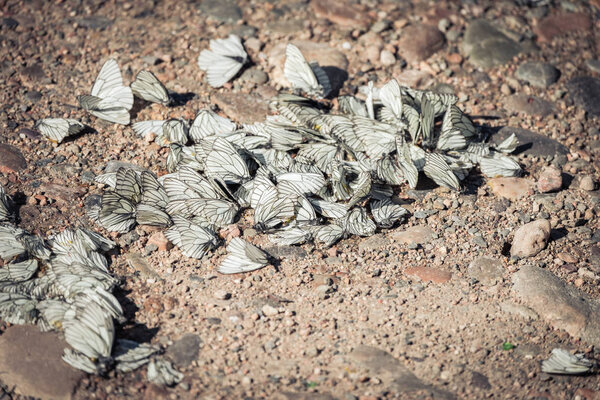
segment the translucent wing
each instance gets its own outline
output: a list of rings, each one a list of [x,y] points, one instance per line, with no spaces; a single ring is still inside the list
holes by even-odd
[[[370,204],[371,212],[377,226],[384,228],[391,228],[394,224],[394,223],[407,214],[407,210],[399,205],[393,203],[389,200],[379,200],[371,201]]]
[[[2,185],[0,183],[0,222],[12,220],[14,216],[13,213],[13,206],[12,202],[10,198],[6,193]]]
[[[116,174],[116,178],[115,191],[120,195],[128,199],[133,203],[137,203],[141,200],[142,192],[141,180],[137,173],[133,169],[125,168],[119,168]]]
[[[338,99],[339,108],[342,113],[351,115],[355,115],[364,117],[368,117],[367,109],[365,103],[353,96],[339,96]]]
[[[287,80],[289,81],[293,88],[298,88],[310,95],[325,97],[327,93],[324,93],[324,88],[319,83],[313,70],[304,57],[299,49],[293,44],[289,43],[286,48],[286,58],[284,66],[284,74]]]
[[[479,164],[481,172],[487,177],[490,178],[502,176],[505,177],[519,176],[521,174],[522,170],[518,163],[511,158],[501,153],[494,153],[493,156],[484,156],[479,159]]]
[[[396,144],[397,150],[397,159],[398,167],[402,170],[404,177],[407,181],[410,188],[414,189],[418,182],[418,170],[413,161],[410,153],[410,149],[408,145],[403,141],[397,140]]]
[[[214,232],[183,218],[178,216],[173,216],[174,226],[165,233],[166,237],[183,250],[183,254],[190,258],[201,259],[211,249],[216,247],[218,243],[218,238]]]
[[[98,358],[110,356],[115,332],[112,317],[94,302],[86,298],[76,301],[65,313],[62,325],[64,332],[66,341],[77,351],[91,358]]]
[[[494,147],[495,149],[496,150],[506,154],[509,154],[515,151],[515,150],[518,145],[518,140],[515,134],[513,133],[503,141],[499,144]]]
[[[144,121],[136,122],[132,124],[132,128],[138,137],[142,138],[146,137],[149,133],[153,133],[157,136],[163,135],[163,128],[162,130],[163,124],[167,121],[163,120],[148,120]]]
[[[312,231],[307,229],[303,229],[298,227],[290,227],[292,228],[283,229],[269,235],[269,240],[274,243],[280,245],[288,245],[301,244],[306,242],[312,239],[313,235]]]
[[[164,122],[162,126],[162,134],[156,138],[158,143],[163,147],[167,147],[171,144],[176,144],[185,145],[188,141],[188,129],[187,122],[180,119],[171,119]]]
[[[217,199],[194,198],[170,201],[167,207],[167,212],[172,215],[177,214],[187,218],[194,216],[199,217],[210,223],[220,226],[230,225],[233,222],[238,211],[238,207],[233,203],[225,200]]]
[[[209,84],[214,87],[221,87],[238,73],[247,60],[247,55],[241,43],[241,39],[235,35],[231,35],[226,39],[210,40],[210,50],[203,50],[198,57],[198,66],[207,73],[207,79]]]
[[[236,127],[235,123],[228,119],[220,116],[208,109],[205,109],[198,112],[190,128],[189,134],[192,140],[196,143],[200,143],[201,140],[209,136],[230,133],[235,131]]]
[[[98,214],[98,222],[105,228],[110,231],[114,231],[124,233],[128,232],[135,224],[135,216],[136,212],[134,204],[127,198],[115,192],[107,192],[103,194],[101,208]]]
[[[205,162],[205,171],[207,175],[221,179],[227,183],[241,183],[250,177],[247,165],[233,146],[225,139],[218,137],[210,143],[203,141],[202,145],[207,155]]]
[[[344,230],[351,234],[362,236],[370,236],[374,234],[376,229],[376,225],[368,216],[366,210],[362,207],[356,207],[349,211],[348,213],[343,219],[339,220],[339,224],[344,228]]]
[[[51,141],[57,143],[61,143],[66,137],[78,134],[80,132],[85,129],[85,126],[78,121],[73,119],[53,118],[39,120],[34,127],[41,132],[40,133]]]
[[[314,198],[308,198],[314,208],[316,212],[325,217],[335,219],[343,218],[347,214],[347,209],[345,205]]]
[[[35,323],[38,314],[36,307],[37,301],[30,298],[24,295],[16,293],[6,293],[0,292],[0,318],[6,322],[13,324],[20,324]]]
[[[380,99],[384,106],[390,109],[395,118],[401,119],[403,115],[403,109],[402,94],[401,89],[398,83],[394,78],[381,88],[380,93]]]
[[[239,238],[233,238],[227,247],[228,254],[219,267],[218,271],[223,274],[230,274],[254,271],[268,265],[269,262],[266,253],[255,246]]]
[[[105,98],[112,94],[115,89],[118,89],[124,86],[119,67],[115,59],[110,58],[103,65],[91,90],[91,95],[96,97]],[[128,107],[132,106],[133,102],[132,100]]]
[[[142,99],[148,101],[168,105],[171,100],[166,88],[151,71],[142,70],[137,75],[135,79],[131,84],[131,87],[133,94]]]
[[[428,147],[431,147],[433,136],[433,127],[435,114],[434,113],[434,108],[432,103],[424,98],[421,104],[420,125],[420,135],[423,140],[423,144]]]
[[[151,205],[163,209],[167,206],[169,199],[167,193],[154,174],[148,171],[143,171],[140,176],[140,180],[142,191],[141,200],[140,198],[141,203]]]
[[[316,233],[315,238],[316,241],[321,242],[327,247],[329,247],[344,237],[345,233],[344,229],[340,226],[335,224],[330,224],[321,227]]]
[[[174,369],[171,364],[167,361],[162,359],[156,360],[151,360],[148,366],[147,377],[148,381],[158,385],[162,385],[171,386],[180,382],[183,378],[183,374]]]
[[[138,343],[134,341],[125,339],[117,339],[113,351],[113,357],[118,371],[123,372],[130,372],[150,362],[150,357],[156,354],[160,351],[160,347],[145,343]]]
[[[166,227],[170,226],[172,222],[170,216],[164,211],[157,207],[147,204],[142,203],[137,205],[136,210],[136,222],[141,225],[148,225],[153,226]]]
[[[423,172],[437,184],[454,190],[460,190],[460,184],[456,176],[444,158],[444,157],[436,153],[426,153],[425,160],[425,166],[424,164]]]

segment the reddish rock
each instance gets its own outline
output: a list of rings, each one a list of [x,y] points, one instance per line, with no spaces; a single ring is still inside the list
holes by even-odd
[[[0,173],[8,174],[11,173],[15,173],[27,167],[27,162],[22,154],[16,147],[5,144],[0,144]]]
[[[544,193],[556,191],[560,190],[562,186],[562,173],[560,169],[555,166],[550,166],[543,169],[537,182],[537,187],[539,192]]]
[[[413,226],[403,231],[397,232],[392,233],[392,239],[397,242],[405,244],[415,243],[420,244],[428,243],[432,239],[433,231],[427,226]]]
[[[157,246],[159,252],[160,251],[165,251],[169,250],[173,248],[173,244],[166,238],[163,232],[156,232],[149,237],[147,244],[153,244]]]
[[[15,388],[15,392],[22,395],[45,399],[70,399],[79,381],[83,377],[84,373],[71,367],[62,360],[63,349],[69,346],[55,333],[46,333],[40,332],[37,326],[11,326],[0,337],[0,374],[2,382],[10,388]]]
[[[405,86],[413,88],[422,88],[428,86],[432,79],[432,75],[425,71],[411,69],[409,70],[405,70],[396,76],[398,83]]]
[[[521,226],[516,232],[513,239],[511,250],[511,256],[515,256],[520,258],[524,258],[534,256],[545,248],[550,236],[551,229],[551,225],[549,221],[545,219],[540,219]]]
[[[556,36],[575,31],[588,31],[591,27],[591,21],[589,15],[585,13],[565,13],[567,14],[552,15],[545,18],[537,25],[534,31],[538,36],[538,41],[551,41]]]
[[[406,269],[405,272],[408,275],[414,275],[418,277],[423,281],[429,281],[440,284],[448,282],[452,278],[452,273],[450,272],[430,267],[411,267]]]
[[[516,200],[532,193],[533,183],[527,179],[512,177],[499,177],[488,180],[488,183],[494,194],[512,200]]]
[[[56,184],[45,184],[40,187],[40,190],[44,193],[46,198],[50,198],[55,200],[64,204],[70,204],[74,203],[78,199],[85,193],[85,189],[81,187],[73,186],[67,186]],[[40,203],[41,205],[41,198]]]
[[[445,42],[443,34],[436,27],[423,24],[409,26],[402,31],[402,35],[398,43],[398,53],[408,62],[424,60],[442,48]]]
[[[242,234],[237,224],[231,224],[224,228],[219,231],[219,235],[228,242],[229,241],[233,238],[238,237]]]
[[[328,20],[338,25],[351,28],[358,28],[365,29],[369,23],[369,19],[365,14],[355,3],[341,0],[311,0],[311,5],[317,16]]]
[[[446,56],[446,61],[451,64],[461,64],[462,60],[463,60],[462,56],[458,53],[451,53]]]

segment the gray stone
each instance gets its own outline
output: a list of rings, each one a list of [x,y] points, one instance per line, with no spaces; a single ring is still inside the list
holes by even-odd
[[[248,82],[256,84],[265,84],[268,80],[268,75],[263,71],[259,69],[255,68],[249,68],[244,71],[239,78],[240,82]]]
[[[433,26],[424,24],[417,24],[406,27],[402,30],[401,37],[398,43],[398,54],[409,62],[425,60],[444,46],[445,42],[444,36],[440,30]]]
[[[216,93],[211,97],[211,101],[215,104],[231,119],[239,123],[252,123],[264,120],[266,116],[270,113],[268,103],[269,102],[254,94],[250,94],[227,92]]]
[[[104,173],[108,173],[117,172],[119,168],[128,168],[133,169],[138,171],[142,171],[146,170],[142,167],[135,164],[130,163],[122,161],[112,160],[111,160],[107,162],[107,163],[104,170]]]
[[[291,20],[279,20],[267,23],[267,30],[283,35],[289,35],[295,33],[304,29],[304,24],[303,20],[299,19],[293,19]]]
[[[461,47],[468,57],[470,62],[479,67],[487,68],[507,63],[522,51],[521,46],[516,42],[500,31],[487,21],[482,19],[478,19],[471,22],[466,30],[464,39]]]
[[[392,239],[397,242],[405,244],[415,243],[418,244],[423,244],[427,243],[433,239],[433,230],[427,226],[413,226],[403,231],[397,232],[392,233]]]
[[[18,21],[12,18],[2,18],[0,21],[0,27],[3,27],[12,30],[18,27],[19,23]]]
[[[548,137],[525,129],[513,127],[505,127],[491,136],[490,141],[493,144],[498,144],[500,143],[509,136],[514,133],[519,141],[519,144],[514,154],[522,154],[545,158],[549,156],[554,157],[561,156],[565,158],[568,153],[568,149],[558,142]]]
[[[598,73],[600,73],[600,60],[598,59],[590,59],[586,61],[586,66],[592,71]]]
[[[38,91],[30,91],[26,93],[25,97],[30,101],[34,103],[39,101],[42,97],[42,94]]]
[[[471,385],[475,387],[477,387],[481,389],[487,390],[491,389],[491,384],[490,386],[489,380],[486,376],[478,372],[474,371],[472,371],[471,381]]]
[[[234,22],[242,18],[242,9],[232,0],[203,0],[199,7],[200,11],[217,20],[223,22]]]
[[[84,17],[77,20],[77,23],[81,26],[87,29],[99,30],[103,30],[107,28],[113,24],[113,20],[107,18],[102,16],[90,16],[88,17]]]
[[[530,115],[538,115],[544,117],[553,113],[554,111],[554,105],[550,102],[539,97],[522,94],[513,94],[515,95],[508,96],[505,101],[505,107],[509,112],[524,113]]]
[[[334,400],[337,398],[327,393],[305,392],[307,393],[291,392],[279,392],[281,393],[276,393],[274,399],[277,400]]]
[[[29,66],[22,69],[21,71],[21,75],[26,79],[32,81],[40,81],[47,77],[41,65],[37,64],[34,64]]]
[[[536,62],[525,62],[520,65],[516,71],[516,77],[527,82],[533,86],[540,88],[546,88],[559,79],[560,75],[560,71],[551,64]]]
[[[488,257],[481,257],[472,261],[468,268],[468,273],[471,278],[473,278],[486,285],[492,285],[502,280],[505,270],[505,269],[501,261],[497,259]]]
[[[241,25],[237,25],[232,28],[230,32],[231,33],[236,35],[242,38],[249,38],[255,36],[257,32],[258,31],[256,27],[248,25],[243,24]]]
[[[504,312],[509,313],[507,314],[517,315],[523,318],[531,320],[536,320],[540,318],[537,313],[528,307],[510,302],[505,302],[500,304],[500,309]]]
[[[389,353],[374,347],[368,346],[359,346],[352,351],[348,356],[350,361],[368,369],[370,373],[379,378],[385,383],[390,391],[399,394],[401,393],[405,394],[419,392],[423,392],[437,399],[449,399],[455,397],[448,392],[436,388],[423,382],[398,360]]]
[[[68,346],[55,332],[42,333],[37,326],[23,326],[13,326],[7,329],[0,337],[0,380],[8,387],[15,388],[15,392],[21,395],[45,399],[71,399],[79,380],[83,378],[84,373],[71,367],[62,360],[63,350]]]
[[[575,338],[580,338],[595,346],[600,346],[600,304],[598,300],[592,298],[587,294],[567,284],[548,270],[529,265],[522,268],[513,275],[513,292],[518,297],[528,306],[538,313],[542,319],[555,328],[564,330]]]
[[[268,254],[276,258],[290,258],[299,260],[307,257],[307,252],[300,247],[296,246],[289,246],[282,245],[276,246],[268,247],[264,249]]]
[[[570,80],[566,85],[570,95],[576,104],[581,107],[587,112],[595,116],[600,116],[600,79],[591,77],[577,77]]]
[[[202,341],[199,335],[190,333],[185,335],[173,343],[166,351],[167,356],[178,366],[183,367],[187,366],[197,359]]]

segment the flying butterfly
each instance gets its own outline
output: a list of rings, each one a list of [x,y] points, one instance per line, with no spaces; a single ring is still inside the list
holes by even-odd
[[[135,79],[131,84],[131,88],[134,95],[144,100],[169,106],[172,100],[165,86],[151,71],[143,70],[137,74]]]
[[[324,70],[315,62],[309,64],[298,47],[290,43],[286,48],[286,58],[284,66],[284,74],[286,78],[294,88],[300,89],[309,95],[324,98],[331,92],[331,85],[328,77]]]
[[[76,135],[84,130],[85,126],[77,120],[60,118],[48,118],[37,121],[34,127],[36,129],[45,137],[52,142],[57,143],[61,143],[66,137]]]
[[[203,50],[198,57],[198,64],[201,69],[207,72],[207,80],[210,85],[217,88],[222,86],[234,77],[240,70],[247,61],[247,55],[239,37],[232,34],[226,39],[216,39],[210,40],[210,50]]]
[[[129,124],[130,120],[129,110],[133,107],[133,92],[129,86],[124,86],[120,71],[116,60],[112,59],[108,59],[104,64],[92,88],[90,95],[81,95],[77,97],[81,107],[88,111],[93,115],[101,119],[111,122],[125,125]]]

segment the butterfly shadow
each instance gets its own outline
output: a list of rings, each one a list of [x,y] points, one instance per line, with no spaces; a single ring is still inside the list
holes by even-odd
[[[328,77],[330,81],[331,87],[331,91],[327,97],[332,98],[338,96],[340,90],[343,86],[345,81],[349,78],[348,72],[340,68],[333,66],[325,66],[321,67]]]
[[[84,127],[81,131],[74,135],[67,136],[62,142],[61,145],[72,142],[85,135],[92,134],[97,134],[98,132],[96,129],[88,125],[84,125]]]
[[[131,291],[116,287],[113,293],[123,308],[124,315],[127,320],[125,323],[116,327],[117,333],[117,337],[136,341],[142,343],[150,342],[155,337],[159,330],[159,327],[150,328],[145,324],[135,322],[135,316],[139,308],[128,296],[130,295]]]

